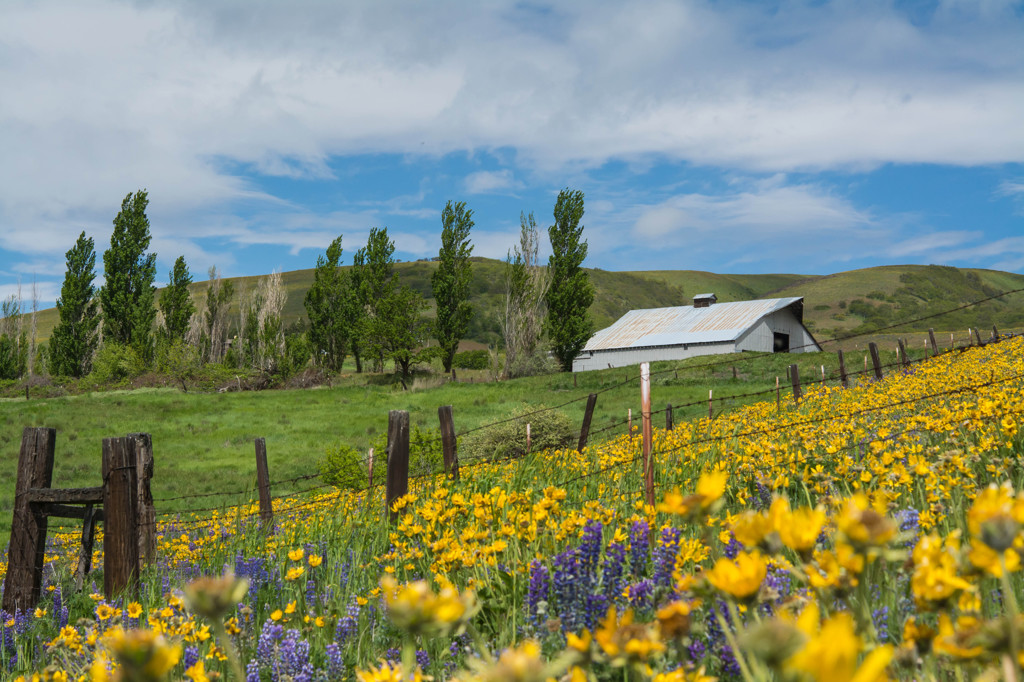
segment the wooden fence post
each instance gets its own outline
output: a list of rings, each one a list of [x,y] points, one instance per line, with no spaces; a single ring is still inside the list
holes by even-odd
[[[11,532],[8,553],[8,564],[4,584],[2,608],[9,614],[34,607],[41,596],[42,572],[47,531],[47,520],[45,516],[34,514],[29,503],[29,490],[33,488],[49,488],[51,484],[54,459],[56,430],[52,428],[40,428],[26,427],[23,432],[18,464]]]
[[[596,406],[597,397],[597,393],[591,393],[588,397],[577,449],[578,452],[582,452],[583,448],[587,445],[593,414]]]
[[[801,391],[798,367],[798,364],[790,364],[789,370],[792,386],[794,401],[795,403],[799,403],[801,396]]]
[[[134,594],[138,588],[138,508],[137,493],[138,487],[134,451],[128,438],[103,438],[103,460],[104,554],[104,595],[108,601],[128,590]]]
[[[874,369],[874,372],[876,380],[882,380],[883,376],[882,369],[877,346],[874,342],[869,342],[869,349]]]
[[[410,430],[409,411],[391,410],[389,416],[387,447],[386,509],[390,521],[396,521],[399,514],[391,509],[393,502],[408,493],[409,445]]]
[[[666,431],[672,431],[674,426],[673,421],[673,409],[671,404],[668,404],[666,408]]]
[[[709,420],[713,418],[713,389],[709,389],[708,408],[708,416]]]
[[[904,367],[910,367],[909,358],[907,357],[907,353],[904,341],[901,338],[898,342],[898,346],[900,358],[900,364]]]
[[[631,444],[633,439],[632,422],[632,412],[631,408],[627,408],[627,426],[630,442]]]
[[[778,376],[776,378],[777,407],[777,411],[781,411],[781,397],[780,380]]]
[[[259,437],[254,440],[257,475],[257,482],[260,510],[259,514],[262,527],[267,530],[272,528],[273,515],[270,485],[270,479],[266,448],[265,438]]]
[[[528,422],[526,425],[526,447],[527,453],[532,452],[531,424]]]
[[[998,342],[999,340],[999,334],[996,325],[993,324],[992,330],[993,328],[992,342]],[[27,397],[27,386],[26,388],[26,399]]]
[[[454,480],[459,480],[459,473],[457,453],[457,440],[454,427],[452,405],[438,407],[438,412],[442,445],[442,450],[445,474]]]
[[[848,378],[845,366],[844,354],[842,350],[837,350],[839,369],[841,382],[843,387],[848,389]]]
[[[985,345],[980,336],[980,332],[977,327],[973,329],[973,330],[977,343],[978,346],[981,347]]]
[[[929,341],[931,348],[933,356],[937,356],[939,353],[935,336],[933,328],[929,328],[928,333],[929,337]]]
[[[131,433],[127,436],[131,445],[136,467],[138,508],[137,513],[139,527],[138,550],[140,562],[139,569],[141,575],[142,568],[155,560],[156,545],[155,520],[155,510],[151,486],[151,480],[154,473],[154,461],[151,435],[147,433]]]
[[[645,497],[648,505],[654,506],[653,465],[651,453],[652,447],[651,403],[651,393],[649,363],[645,362],[641,364],[641,379],[640,383],[641,391],[642,444],[644,467]]]

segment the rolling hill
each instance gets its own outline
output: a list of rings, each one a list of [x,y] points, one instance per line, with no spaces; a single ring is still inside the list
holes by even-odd
[[[776,274],[752,275],[722,274],[689,270],[620,272],[588,269],[596,291],[591,313],[596,330],[607,326],[631,309],[675,306],[689,303],[694,294],[714,292],[721,302],[802,295],[805,299],[805,322],[816,335],[826,336],[883,327],[906,319],[924,317],[1011,290],[1024,288],[1024,275],[999,271],[930,265],[901,265],[875,267],[826,275]],[[468,338],[483,344],[500,344],[500,320],[503,313],[503,261],[473,257],[472,301],[477,311]],[[1004,328],[1024,326],[1024,293],[1014,294],[926,321],[919,326],[947,330],[998,325]],[[288,297],[284,312],[286,326],[304,319],[303,297],[313,279],[313,268],[282,273]],[[426,296],[432,306],[430,276],[438,264],[428,261],[397,263],[395,267],[401,281]],[[40,341],[48,338],[57,319],[56,308],[39,312],[38,325]],[[236,293],[233,311],[237,314],[238,294],[254,290],[259,277],[232,277]],[[205,296],[206,281],[193,283],[192,290],[198,304]]]

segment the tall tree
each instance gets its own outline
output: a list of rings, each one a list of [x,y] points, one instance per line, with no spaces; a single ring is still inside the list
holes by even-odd
[[[350,347],[356,366],[356,373],[362,373],[363,369],[362,363],[364,342],[366,327],[366,302],[362,293],[364,277],[366,252],[365,248],[357,250],[353,258],[353,264],[349,272],[349,298],[346,310],[346,323],[349,329],[350,337]]]
[[[580,222],[584,213],[584,192],[566,188],[559,193],[554,209],[555,224],[549,227],[548,231],[552,249],[549,264],[550,285],[545,296],[548,309],[547,327],[553,350],[563,370],[571,371],[573,361],[592,334],[592,324],[588,312],[594,297],[594,290],[587,273],[581,267],[588,251],[587,242],[582,239],[583,226]]]
[[[56,303],[60,321],[52,332],[49,347],[50,374],[80,377],[89,373],[94,352],[98,342],[97,332],[100,321],[97,308],[96,291],[94,285],[96,256],[93,238],[88,238],[83,231],[75,244],[66,254],[66,272],[60,296]]]
[[[165,332],[168,340],[173,341],[183,341],[188,330],[195,308],[189,289],[192,279],[185,260],[184,256],[179,256],[176,260],[170,274],[168,286],[162,291],[159,300],[159,305],[164,317]]]
[[[437,312],[435,327],[435,335],[439,344],[444,371],[450,372],[459,343],[467,332],[472,314],[472,307],[469,301],[469,287],[472,276],[470,258],[473,248],[469,239],[470,231],[474,224],[472,210],[467,210],[465,202],[453,203],[448,201],[442,213],[442,243],[439,253],[440,263],[431,280],[432,290],[436,302]]]
[[[205,304],[204,323],[190,339],[193,344],[200,346],[201,356],[206,362],[219,362],[224,356],[224,344],[227,338],[229,326],[228,317],[229,308],[234,294],[234,286],[231,280],[223,280],[214,265],[208,269],[208,281]]]
[[[350,315],[352,293],[349,287],[349,279],[339,265],[342,253],[342,236],[338,236],[328,247],[325,254],[318,257],[312,285],[306,294],[304,302],[310,324],[307,334],[313,349],[316,363],[331,371],[340,371],[348,351],[351,334]]]
[[[547,271],[539,262],[539,235],[533,213],[527,215],[521,212],[521,229],[519,245],[513,247],[506,260],[505,271],[505,313],[502,325],[506,353],[504,375],[508,378],[530,373],[536,365],[532,361],[542,335],[544,319],[544,301],[548,283]]]
[[[146,361],[152,358],[152,330],[156,312],[154,304],[155,290],[156,254],[146,253],[151,241],[150,224],[146,214],[148,195],[146,191],[140,190],[133,194],[129,193],[122,202],[121,209],[115,218],[110,247],[103,255],[105,283],[99,292],[104,322],[103,331],[105,339],[133,347]]]
[[[362,345],[373,358],[375,371],[383,371],[383,365],[386,355],[386,336],[389,331],[386,319],[383,319],[383,302],[392,295],[397,285],[397,277],[394,272],[394,242],[388,238],[387,227],[379,229],[375,227],[370,230],[366,246],[358,251],[355,256],[359,282],[359,302],[363,306],[365,315],[360,336]]]
[[[27,367],[28,349],[27,335],[24,329],[22,311],[23,303],[19,281],[18,293],[12,295],[0,302],[0,379],[18,379],[25,373]]]

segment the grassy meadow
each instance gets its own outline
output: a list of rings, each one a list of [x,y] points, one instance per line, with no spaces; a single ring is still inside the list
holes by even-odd
[[[802,402],[755,400],[715,415],[678,419],[672,431],[654,428],[653,504],[646,504],[640,440],[621,433],[585,449],[535,452],[515,460],[466,466],[459,482],[432,475],[411,480],[410,494],[394,504],[395,521],[384,520],[382,490],[327,490],[276,499],[274,534],[259,529],[252,503],[191,515],[158,508],[158,557],[142,574],[140,590],[108,600],[102,596],[102,553],[81,592],[70,581],[77,531],[51,537],[40,607],[6,620],[0,649],[0,678],[104,680],[134,664],[149,670],[147,679],[356,680],[364,682],[471,680],[683,682],[689,680],[920,680],[1019,679],[1024,669],[1021,558],[1024,547],[1024,443],[1024,337],[889,369],[883,382],[858,377],[848,390],[830,385],[807,386]],[[265,413],[248,400],[291,396],[296,414],[321,395],[334,397],[314,409],[344,416],[363,409],[340,401],[349,387],[290,394],[191,396],[186,401],[218,406],[243,431]],[[710,380],[733,382],[730,364],[697,370],[654,367],[655,406],[691,389],[703,398]],[[805,376],[828,355],[737,358],[738,388],[760,389],[785,360],[800,359]],[[520,384],[533,403],[557,391],[570,398],[626,378],[623,369],[578,377],[593,382],[570,391],[571,377],[538,378]],[[518,390],[508,384],[465,384],[383,396],[381,407],[433,408],[438,398],[470,391]],[[177,430],[197,417],[168,408],[178,396],[157,392],[72,418],[77,409],[53,410],[85,430],[131,402],[165,404]],[[158,483],[168,476],[159,455],[173,446],[155,435]],[[472,421],[453,398],[460,427]],[[3,403],[5,417],[27,407],[11,402]],[[96,395],[59,402],[86,406]]]

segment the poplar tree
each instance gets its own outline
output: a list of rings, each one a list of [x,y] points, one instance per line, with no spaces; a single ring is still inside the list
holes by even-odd
[[[580,222],[584,213],[584,196],[582,191],[565,188],[559,193],[554,209],[555,224],[549,227],[548,231],[552,249],[548,267],[550,282],[546,295],[548,311],[547,327],[553,351],[564,371],[571,371],[573,361],[592,334],[592,324],[588,311],[594,297],[594,290],[582,265],[588,250],[587,241],[582,239],[583,226]]]
[[[156,313],[154,304],[155,288],[154,284],[156,254],[146,253],[151,241],[150,224],[146,214],[148,195],[146,191],[140,190],[133,194],[129,193],[122,202],[121,209],[115,218],[110,247],[103,255],[105,279],[100,295],[103,317],[103,331],[105,340],[133,347],[146,360],[152,359],[152,328]]]
[[[331,371],[340,371],[350,347],[350,342],[353,335],[352,322],[353,293],[350,288],[350,279],[340,265],[342,251],[342,236],[338,236],[328,247],[325,254],[318,257],[313,282],[305,297],[304,302],[310,325],[307,335],[314,351],[314,357],[317,364]]]
[[[51,374],[78,377],[89,373],[92,359],[98,340],[97,330],[100,321],[97,309],[96,292],[94,285],[96,256],[93,238],[86,238],[84,230],[73,247],[66,254],[66,272],[60,295],[56,303],[59,321],[52,333],[48,350]]]
[[[436,302],[437,313],[435,327],[435,336],[439,343],[441,358],[445,372],[450,372],[459,343],[467,332],[472,314],[472,307],[469,301],[469,288],[472,276],[470,258],[473,248],[469,239],[469,233],[474,224],[472,210],[467,210],[465,202],[453,203],[448,201],[442,213],[442,243],[439,253],[440,265],[431,278],[432,291]]]
[[[169,341],[183,341],[188,330],[195,308],[189,288],[192,281],[184,256],[179,256],[175,262],[169,277],[169,285],[160,293],[159,304],[164,317],[165,333]]]

